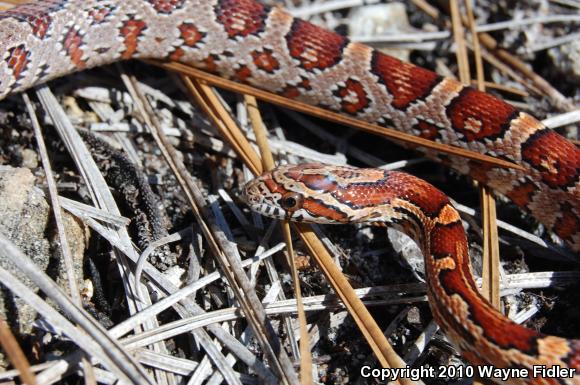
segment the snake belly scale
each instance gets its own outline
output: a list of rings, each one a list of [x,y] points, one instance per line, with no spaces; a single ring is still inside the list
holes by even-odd
[[[293,17],[278,7],[271,8],[253,0],[41,0],[0,13],[0,99],[33,86],[77,71],[126,59],[147,58],[176,60],[219,75],[288,97],[426,138],[509,160],[522,166],[525,171],[489,168],[455,156],[446,160],[457,171],[471,176],[509,198],[559,236],[575,251],[580,251],[580,150],[531,116],[496,98],[429,71],[383,54],[371,48]],[[296,219],[345,223],[354,219],[394,224],[409,232],[422,246],[429,275],[429,293],[431,308],[436,320],[472,364],[488,363],[503,367],[524,367],[538,363],[580,369],[580,345],[578,341],[545,336],[515,325],[491,308],[478,294],[469,269],[466,242],[455,211],[444,196],[431,186],[405,174],[343,168],[326,169],[318,164],[280,170],[260,179],[270,192],[303,194],[309,183],[325,183],[329,176],[340,182],[309,191],[320,195],[295,195],[293,199],[302,206]],[[569,379],[532,378],[519,381],[529,383],[580,383],[580,377]],[[358,201],[356,197],[378,202],[387,216],[375,217],[369,203]],[[269,214],[276,216],[281,207],[267,205]]]

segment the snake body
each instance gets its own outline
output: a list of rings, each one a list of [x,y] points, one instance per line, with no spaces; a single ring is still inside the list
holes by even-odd
[[[403,62],[294,17],[277,7],[271,8],[253,0],[41,0],[0,13],[0,99],[33,86],[80,70],[133,58],[169,59],[183,62],[234,80],[374,123],[511,161],[522,166],[525,171],[492,168],[456,157],[446,159],[454,169],[486,184],[512,200],[559,236],[574,250],[580,250],[580,152],[574,145],[527,114],[498,99],[422,68]],[[468,269],[465,239],[450,204],[430,186],[401,174],[380,174],[343,168],[333,170],[342,178],[361,181],[354,189],[324,190],[329,194],[352,196],[341,204],[340,208],[354,210],[371,221],[374,209],[358,198],[366,196],[368,201],[377,201],[395,214],[390,220],[414,234],[424,250],[429,271],[431,307],[439,323],[472,363],[490,362],[502,367],[525,366],[535,362],[578,368],[580,361],[579,342],[543,336],[512,324],[496,312],[479,297]],[[317,220],[342,221],[355,216],[352,211],[335,210],[319,202],[308,200],[309,212]],[[376,193],[396,180],[399,187],[383,196]],[[404,181],[426,188],[399,186]],[[394,200],[392,191],[411,196],[400,195]],[[325,175],[321,167],[311,167]],[[388,222],[383,216],[377,222]],[[364,178],[372,179],[367,186]]]
[[[244,198],[253,210],[270,217],[301,222],[330,224],[363,223],[392,226],[411,236],[421,248],[424,256],[430,308],[437,323],[459,349],[464,357],[474,365],[491,365],[496,368],[519,368],[528,370],[529,377],[510,378],[509,382],[516,384],[580,384],[580,340],[570,340],[541,334],[516,324],[498,312],[480,295],[471,273],[466,236],[459,216],[446,195],[428,183],[409,174],[378,169],[360,169],[352,167],[318,164],[283,165],[249,182],[244,188]],[[542,366],[548,367],[557,366],[571,371],[560,378],[533,377]]]

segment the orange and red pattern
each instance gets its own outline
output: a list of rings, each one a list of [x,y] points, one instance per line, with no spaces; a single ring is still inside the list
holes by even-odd
[[[327,69],[337,64],[342,58],[342,52],[348,41],[346,38],[318,27],[310,23],[295,18],[291,30],[286,37],[289,51],[291,56],[298,61],[299,65],[306,70],[310,71]]]
[[[429,95],[431,91],[439,82],[441,78],[435,73],[408,63],[403,62],[397,59],[380,53],[376,50],[373,56],[371,71],[379,77],[379,82],[385,85],[388,91],[393,97],[391,104],[398,109],[405,109],[412,103]]]
[[[258,33],[264,30],[265,26],[265,21],[268,14],[268,7],[258,2],[247,0],[220,0],[219,4],[216,8],[216,18],[218,22],[222,24],[226,31],[229,38],[244,37]]]
[[[348,166],[333,166],[313,163],[296,165],[283,165],[249,182],[243,189],[244,198],[252,209],[266,216],[300,222],[339,224],[344,223],[365,223],[394,226],[410,235],[422,249],[425,259],[429,301],[435,318],[444,331],[454,340],[466,358],[476,365],[493,365],[500,367],[546,365],[561,364],[580,371],[578,347],[580,342],[545,335],[518,325],[495,310],[481,295],[471,273],[467,239],[460,217],[445,194],[426,182],[408,174],[377,169],[359,169]],[[543,384],[545,379],[537,378],[517,379],[521,383]],[[562,379],[562,383],[578,384],[579,376],[570,380]],[[288,195],[292,198],[290,207],[285,206]]]
[[[507,196],[567,242],[576,251],[580,251],[580,150],[531,116],[492,96],[474,90],[455,81],[380,53],[369,47],[351,42],[343,36],[297,19],[277,7],[270,8],[254,0],[40,0],[0,14],[0,99],[44,82],[82,69],[133,58],[175,59],[230,79],[236,79],[262,89],[400,130],[489,155],[511,160],[523,167],[526,171],[508,170],[474,166],[473,162],[447,157],[446,163],[492,187],[499,193]],[[444,198],[420,182],[413,188],[390,183],[407,177],[389,175],[384,186],[397,187],[396,194],[384,192],[385,204],[392,204],[393,223],[417,237],[429,223],[431,234],[423,239],[423,245],[432,244],[425,261],[430,267],[430,301],[433,313],[442,327],[473,362],[519,366],[524,359],[578,368],[580,342],[532,334],[504,320],[479,298],[472,283],[460,226]],[[308,195],[301,203],[311,211],[295,219],[343,222],[353,219],[378,221],[372,206],[359,206],[354,189],[364,190],[368,201],[380,201],[361,180],[366,174],[381,179],[384,175],[368,171],[363,176],[344,170],[335,178],[351,180],[351,188],[337,189],[324,199],[334,199],[333,204]],[[274,195],[290,189],[271,182],[265,187]],[[340,194],[349,198],[348,204],[337,200]]]

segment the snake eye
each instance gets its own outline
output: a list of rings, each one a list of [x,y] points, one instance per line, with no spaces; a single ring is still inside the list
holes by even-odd
[[[289,211],[294,211],[300,209],[302,206],[303,198],[302,200],[302,195],[294,192],[288,192],[280,199],[279,203],[282,208]]]

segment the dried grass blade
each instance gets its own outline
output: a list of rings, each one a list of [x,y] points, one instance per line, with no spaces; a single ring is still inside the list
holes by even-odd
[[[480,190],[482,215],[483,223],[483,260],[482,283],[482,295],[489,300],[496,309],[500,309],[500,275],[499,244],[496,217],[496,208],[495,201],[491,192],[487,187],[481,185]]]
[[[438,9],[427,1],[425,0],[411,0],[412,3],[432,18],[436,20],[440,17],[440,13]]]
[[[266,129],[261,117],[256,98],[250,95],[245,94],[244,99],[250,120],[256,140],[256,143],[260,151],[262,168],[265,170],[270,170],[275,167],[275,163],[271,150],[270,152]]]
[[[33,128],[42,164],[44,170],[49,193],[50,200],[60,243],[60,249],[65,270],[70,294],[76,305],[82,307],[82,302],[77,282],[79,281],[75,275],[74,263],[64,224],[63,214],[59,199],[58,193],[47,150],[44,140],[40,124],[33,106],[28,94],[24,93],[23,97]],[[83,357],[82,362],[82,369],[86,384],[95,384],[95,377],[89,360]]]
[[[77,306],[59,286],[43,272],[39,270],[33,261],[23,253],[8,239],[0,233],[0,257],[12,263],[20,270],[68,315],[72,321],[79,325],[83,332],[79,333],[79,328],[59,314],[56,310],[5,270],[0,267],[0,281],[14,293],[16,293],[54,326],[63,330],[65,334],[88,354],[97,358],[123,382],[153,385],[153,381],[147,374],[144,368],[132,358],[104,328],[81,308]]]
[[[369,312],[357,295],[344,275],[337,267],[332,258],[314,232],[311,227],[300,223],[293,224],[299,231],[300,236],[307,247],[310,253],[316,260],[325,275],[357,324],[359,328],[383,367],[402,368],[406,366],[404,362],[393,349]],[[414,382],[407,378],[401,378],[400,381],[394,381],[394,383],[400,383],[404,385],[410,385]]]
[[[450,0],[449,2],[453,34],[453,38],[456,46],[456,56],[460,81],[465,84],[470,84],[471,77],[470,72],[469,63],[467,55],[467,48],[465,39],[463,26],[461,22],[458,0]]]
[[[59,196],[59,200],[61,207],[76,216],[84,218],[90,218],[104,222],[106,224],[118,227],[125,227],[129,225],[130,219],[125,217],[116,215],[101,209],[61,196]]]
[[[472,5],[470,1],[464,1],[465,6],[467,15],[468,25],[471,34],[474,56],[476,67],[476,78],[477,80],[476,85],[478,89],[483,92],[485,91],[485,82],[483,68],[483,60],[482,60],[480,44],[473,13]],[[471,79],[466,79],[469,81]]]
[[[579,124],[580,120],[580,109],[578,109],[565,113],[556,115],[542,120],[542,123],[551,128],[555,128],[567,125]]]
[[[203,196],[183,164],[176,155],[175,150],[166,137],[145,96],[140,91],[135,79],[130,78],[128,84],[131,92],[135,97],[136,105],[146,123],[149,127],[165,159],[171,168],[183,189],[195,217],[213,254],[220,265],[222,270],[242,307],[248,321],[252,327],[254,335],[259,342],[279,376],[282,383],[289,384],[298,384],[292,365],[284,350],[280,348],[277,337],[267,318],[262,305],[258,298],[241,265],[239,254],[216,225]],[[208,110],[214,115],[221,108],[213,103],[220,104],[216,96],[206,92],[210,88],[203,85],[199,87],[187,87],[191,91],[196,91],[201,100],[207,103]],[[239,383],[239,379],[225,363],[223,369],[228,376],[227,380],[231,383]],[[220,126],[225,126],[222,119],[218,119]],[[233,126],[237,127],[232,118]]]
[[[68,283],[71,296],[77,305],[82,306],[81,299],[77,282],[77,277],[75,277],[74,264],[69,245],[63,220],[62,209],[58,197],[58,193],[47,150],[39,122],[36,113],[28,95],[25,93],[23,97],[34,131],[39,152],[47,183],[51,205],[58,233],[59,241]]]
[[[500,91],[508,93],[524,98],[529,96],[529,93],[524,90],[522,90],[502,84],[486,81],[484,81],[484,88],[490,89],[494,89]],[[471,84],[477,87],[479,83],[478,80],[472,79]],[[474,56],[482,56],[482,53],[475,53],[475,46],[474,49]],[[469,48],[469,43],[468,46]]]
[[[300,380],[302,385],[308,385],[313,383],[312,372],[312,356],[310,351],[306,317],[303,304],[301,290],[300,281],[296,267],[294,263],[294,254],[289,223],[286,221],[281,221],[281,227],[286,245],[287,262],[289,267],[294,285],[295,296],[297,303],[299,327],[300,331]],[[261,117],[256,100],[253,96],[245,95],[244,98],[248,111],[252,127],[256,138],[256,142],[260,150],[262,162],[262,168],[265,170],[272,170],[275,166],[274,159],[269,148],[266,130]]]

